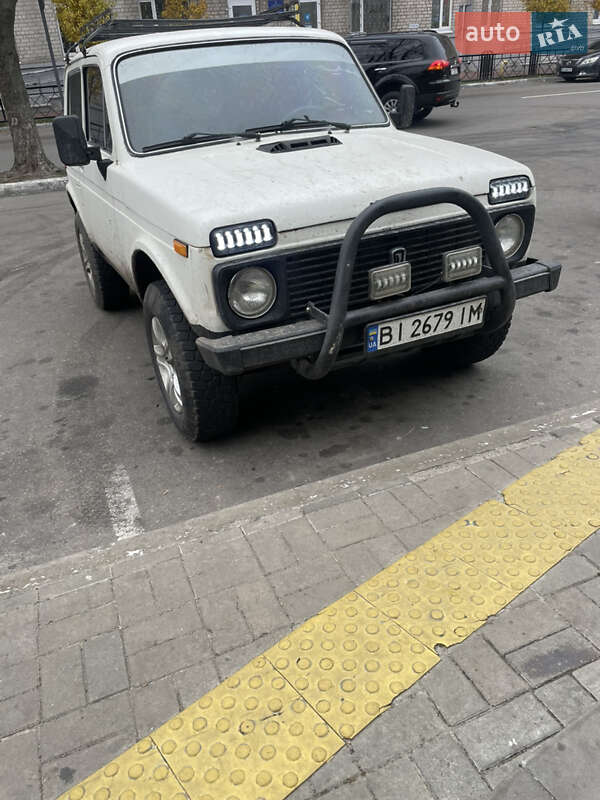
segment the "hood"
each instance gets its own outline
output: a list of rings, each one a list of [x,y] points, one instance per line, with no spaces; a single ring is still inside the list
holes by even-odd
[[[527,168],[515,161],[477,148],[388,128],[331,132],[341,144],[293,151],[265,152],[257,147],[277,142],[326,136],[324,131],[263,137],[262,142],[247,140],[215,144],[127,160],[119,171],[123,178],[120,196],[124,203],[157,227],[197,247],[206,247],[212,228],[264,218],[272,219],[280,233],[353,218],[372,202],[397,193],[435,187],[461,188],[473,195],[487,195],[490,179],[519,174],[532,175]]]

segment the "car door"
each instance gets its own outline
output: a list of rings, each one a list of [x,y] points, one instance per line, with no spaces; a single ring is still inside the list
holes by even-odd
[[[375,86],[388,69],[385,60],[387,48],[384,40],[369,39],[364,41],[351,41],[350,44],[373,86]]]
[[[115,225],[112,172],[109,165],[113,159],[113,146],[110,122],[107,113],[101,71],[97,64],[85,64],[81,70],[82,88],[83,122],[84,133],[89,145],[98,147],[104,164],[104,170],[95,159],[87,165],[79,168],[81,184],[81,204],[78,208],[85,228],[93,243],[111,263],[115,263],[118,256],[115,234]]]
[[[416,37],[404,37],[395,41],[390,49],[389,57],[390,61],[390,72],[408,77],[417,87],[418,92],[423,92],[423,75],[429,63],[426,57],[426,52],[423,40]]]

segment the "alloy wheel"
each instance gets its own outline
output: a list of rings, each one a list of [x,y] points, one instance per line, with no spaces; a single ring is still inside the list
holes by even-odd
[[[173,362],[173,358],[169,343],[163,327],[159,319],[154,315],[151,323],[152,341],[154,356],[159,372],[166,398],[173,411],[178,414],[182,414],[184,405],[181,391],[180,382]]]

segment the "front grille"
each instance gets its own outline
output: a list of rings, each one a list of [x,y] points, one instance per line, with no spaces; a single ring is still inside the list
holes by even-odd
[[[349,297],[349,310],[369,304],[368,270],[392,263],[390,252],[395,248],[406,248],[406,259],[411,263],[412,287],[408,294],[417,294],[444,285],[441,279],[444,253],[481,243],[480,234],[470,217],[464,217],[438,223],[363,237],[358,250]],[[287,278],[289,303],[287,319],[292,321],[306,317],[306,305],[310,301],[327,313],[330,307],[336,269],[341,242],[336,242],[284,255]]]

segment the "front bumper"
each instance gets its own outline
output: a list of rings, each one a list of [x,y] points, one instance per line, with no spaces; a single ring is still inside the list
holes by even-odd
[[[592,78],[597,77],[600,71],[600,65],[587,65],[585,66],[574,66],[570,69],[564,69],[563,67],[559,67],[557,73],[560,77],[564,77],[576,79],[579,78]]]
[[[239,375],[255,369],[314,356],[320,352],[326,335],[326,322],[322,319],[308,319],[303,321],[262,330],[211,339],[207,337],[197,337],[196,344],[206,363],[214,369],[226,375]],[[363,327],[371,322],[413,313],[484,295],[488,296],[488,307],[493,310],[499,306],[499,296],[504,286],[503,278],[497,275],[469,280],[425,293],[373,305],[347,312],[345,324],[346,342],[362,341]],[[557,287],[561,270],[561,264],[540,262],[531,259],[526,263],[510,270],[517,300],[537,293],[552,291]],[[348,359],[357,360],[356,347],[350,347]],[[345,359],[343,341],[339,363],[343,365]],[[483,329],[496,327],[487,319]],[[439,339],[427,340],[426,346],[437,343]],[[393,354],[399,352],[396,347],[384,353]],[[474,332],[468,330],[458,336],[469,336]],[[362,349],[358,356],[367,357]]]

